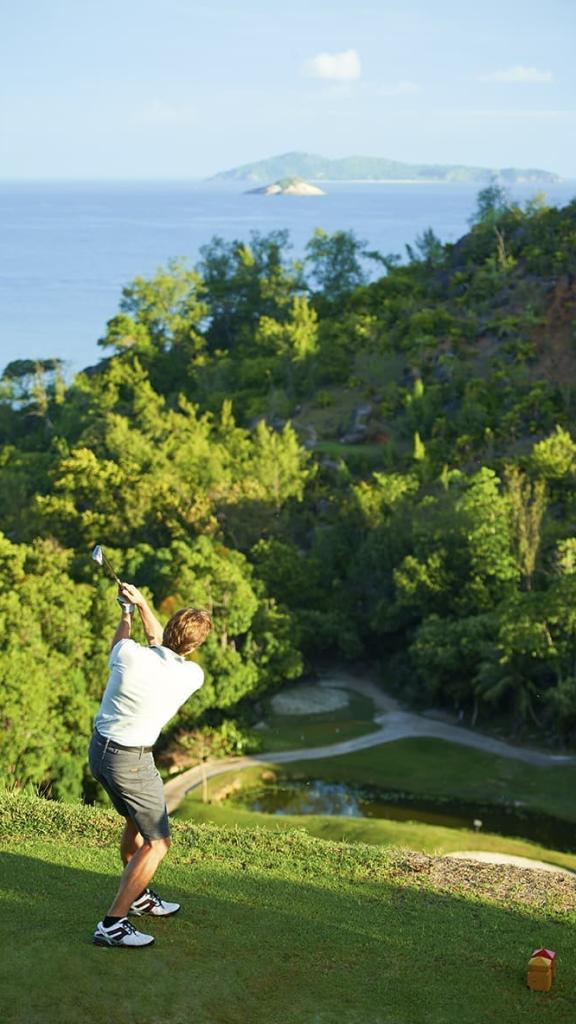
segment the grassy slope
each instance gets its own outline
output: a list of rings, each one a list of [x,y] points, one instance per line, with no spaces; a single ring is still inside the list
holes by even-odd
[[[158,941],[154,949],[138,952],[96,949],[87,940],[114,887],[117,867],[113,845],[119,821],[112,813],[47,803],[31,798],[2,798],[0,805],[3,915],[0,924],[4,954],[0,963],[0,1008],[3,1024],[89,1024],[113,1017],[129,1024],[355,1024],[470,1024],[573,1021],[576,980],[576,884],[570,880],[508,869],[451,864],[417,855],[318,841],[302,833],[244,832],[207,826],[179,826],[169,861],[159,869],[158,888],[183,902],[183,912],[173,920],[150,923]],[[529,993],[524,984],[525,964],[533,947],[543,942],[559,951],[559,977],[551,994]]]
[[[549,849],[526,840],[510,838],[488,833],[476,833],[470,830],[449,828],[412,821],[405,822],[318,815],[285,815],[277,816],[241,809],[228,805],[203,805],[196,793],[182,804],[177,819],[211,823],[221,826],[252,829],[261,828],[273,831],[282,831],[298,828],[317,838],[349,843],[366,843],[387,847],[402,847],[428,854],[446,854],[453,851],[480,850],[510,854],[539,860],[576,871],[576,855]]]

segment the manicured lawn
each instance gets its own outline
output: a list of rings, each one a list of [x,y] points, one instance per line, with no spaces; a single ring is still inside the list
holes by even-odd
[[[386,445],[373,443],[349,444],[344,444],[337,441],[317,441],[313,447],[313,451],[319,454],[325,455],[336,460],[341,458],[353,468],[376,467],[385,465],[386,451]]]
[[[562,879],[541,879],[509,869],[480,867],[472,873],[465,867],[370,847],[320,842],[302,833],[230,830],[204,826],[177,827],[173,850],[157,876],[157,889],[183,903],[182,913],[171,920],[145,922],[158,939],[155,947],[142,951],[100,949],[90,945],[90,933],[116,886],[117,862],[112,844],[118,827],[114,816],[105,812],[4,800],[1,808],[0,889],[5,911],[1,916],[0,1011],[3,1024],[98,1024],[111,1018],[127,1024],[492,1024],[573,1024],[576,983],[575,885]],[[525,970],[530,951],[543,943],[559,951],[559,976],[550,994],[532,993],[525,987]]]
[[[576,820],[576,769],[571,766],[537,767],[438,740],[425,738],[397,741],[338,757],[274,765],[272,757],[269,767],[281,776],[357,783],[409,793],[491,803],[519,800],[528,806],[570,820]],[[548,849],[536,843],[461,829],[451,829],[419,823],[343,817],[269,815],[242,809],[226,802],[202,805],[200,788],[190,793],[180,806],[178,817],[245,827],[259,826],[275,830],[298,826],[319,837],[384,845],[399,845],[426,852],[447,852],[462,849],[483,849],[540,859],[576,870],[576,855]],[[208,781],[209,797],[217,802],[221,793],[235,783],[243,788],[254,787],[260,783],[265,766],[227,773]]]
[[[432,854],[443,854],[459,850],[483,850],[510,854],[540,860],[576,871],[576,855],[550,849],[530,841],[464,829],[455,829],[413,821],[398,821],[340,816],[300,815],[275,815],[247,810],[225,801],[218,803],[218,794],[240,779],[247,787],[257,785],[265,768],[251,768],[239,773],[229,772],[208,781],[209,797],[214,803],[202,804],[200,787],[194,790],[183,801],[175,815],[177,821],[210,822],[222,826],[252,829],[256,827],[278,832],[297,827],[319,838],[350,843],[367,843],[381,846],[405,848]]]
[[[346,691],[350,701],[347,706],[322,713],[303,715],[280,715],[275,712],[270,698],[262,700],[267,728],[256,730],[254,734],[261,740],[265,751],[279,751],[332,744],[377,730],[379,726],[374,720],[374,706],[371,700],[352,691]]]
[[[293,777],[312,777],[335,781],[354,782],[413,793],[475,800],[482,802],[523,801],[529,806],[566,819],[576,821],[576,765],[558,765],[542,768],[511,759],[499,757],[457,744],[429,738],[415,738],[377,746],[343,756],[312,761],[293,762],[282,767]]]
[[[336,441],[319,441],[314,445],[314,449],[320,452],[336,456],[340,455],[365,456],[376,458],[378,456],[382,456],[384,445],[373,443],[351,444],[347,444]]]

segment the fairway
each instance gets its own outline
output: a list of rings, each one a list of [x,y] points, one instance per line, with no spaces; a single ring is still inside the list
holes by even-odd
[[[576,764],[529,765],[519,760],[499,756],[440,739],[417,737],[380,745],[341,756],[310,761],[293,761],[281,769],[293,777],[315,777],[333,781],[353,782],[423,795],[472,800],[489,803],[520,801],[528,807],[576,822]]]
[[[349,688],[339,691],[345,693],[347,701],[344,706],[330,711],[287,715],[275,712],[272,699],[264,697],[261,702],[266,725],[265,729],[252,731],[262,743],[263,750],[273,752],[333,744],[375,731],[379,728],[378,723],[374,721],[375,708],[372,700]]]
[[[576,983],[575,883],[571,880],[509,869],[453,864],[413,854],[316,840],[300,832],[275,833],[177,825],[174,847],[158,875],[157,890],[182,902],[182,912],[171,920],[145,922],[158,941],[150,950],[134,951],[95,948],[90,942],[91,931],[116,883],[115,817],[106,812],[27,799],[3,799],[0,853],[3,912],[0,927],[4,953],[0,967],[0,1011],[3,1024],[99,1024],[111,1014],[127,1024],[464,1024],[547,1022],[573,1024]],[[531,949],[544,943],[559,952],[559,976],[549,994],[532,993],[525,987],[525,969]]]

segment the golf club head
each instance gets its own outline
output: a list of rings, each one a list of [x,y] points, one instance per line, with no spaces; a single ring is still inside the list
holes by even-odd
[[[94,548],[91,554],[92,559],[100,565],[104,565],[104,559],[101,545],[97,544]]]
[[[106,556],[105,556],[101,545],[97,544],[92,550],[91,557],[94,561],[105,569],[115,581],[119,587],[121,586],[121,582],[118,577]]]

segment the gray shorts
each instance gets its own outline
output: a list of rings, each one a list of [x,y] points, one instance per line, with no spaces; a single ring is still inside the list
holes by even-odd
[[[165,839],[170,837],[170,829],[162,781],[155,765],[153,754],[121,750],[112,740],[108,741],[94,731],[89,750],[89,763],[94,778],[103,786],[119,814],[134,821],[145,840]]]

